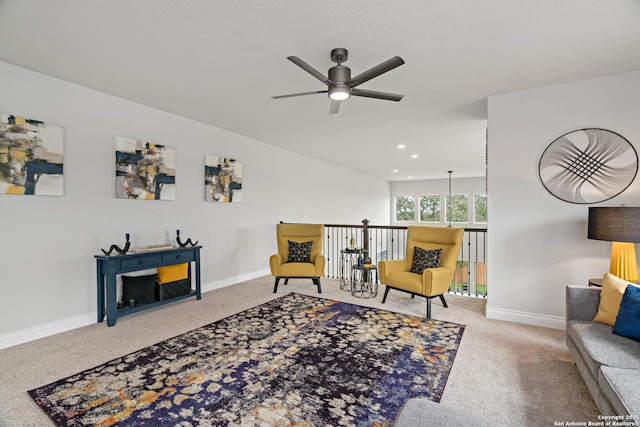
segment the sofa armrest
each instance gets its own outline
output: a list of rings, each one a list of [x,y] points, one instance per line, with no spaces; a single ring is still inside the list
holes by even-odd
[[[600,296],[601,288],[595,287],[581,287],[572,285],[568,285],[566,288],[566,320],[592,320],[597,313],[600,300]]]

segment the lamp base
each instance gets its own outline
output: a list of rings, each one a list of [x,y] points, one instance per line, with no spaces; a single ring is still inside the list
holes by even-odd
[[[610,266],[610,273],[626,281],[632,282],[634,283],[638,281],[638,272],[635,249],[635,244],[628,242],[613,242],[612,244]]]

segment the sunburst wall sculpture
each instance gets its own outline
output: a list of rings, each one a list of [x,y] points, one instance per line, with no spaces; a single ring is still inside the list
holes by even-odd
[[[611,199],[626,190],[635,178],[638,170],[638,156],[634,147],[621,135],[605,129],[587,128],[566,133],[555,140],[544,150],[539,163],[539,176],[545,188],[554,196],[569,203],[584,204],[596,203]]]

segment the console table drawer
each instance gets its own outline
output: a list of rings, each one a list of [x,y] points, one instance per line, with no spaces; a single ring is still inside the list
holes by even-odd
[[[157,267],[159,260],[159,256],[155,255],[151,256],[143,257],[135,259],[129,259],[121,260],[118,267],[118,272],[125,272],[138,270]]]
[[[161,265],[171,265],[179,263],[183,263],[195,261],[195,251],[185,251],[180,253],[166,254],[161,255]]]

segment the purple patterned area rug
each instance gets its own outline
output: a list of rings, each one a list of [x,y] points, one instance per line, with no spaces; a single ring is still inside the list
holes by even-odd
[[[58,426],[389,426],[406,399],[420,396],[439,403],[464,330],[464,325],[445,322],[292,293],[216,322],[159,343],[64,379],[27,392]]]

